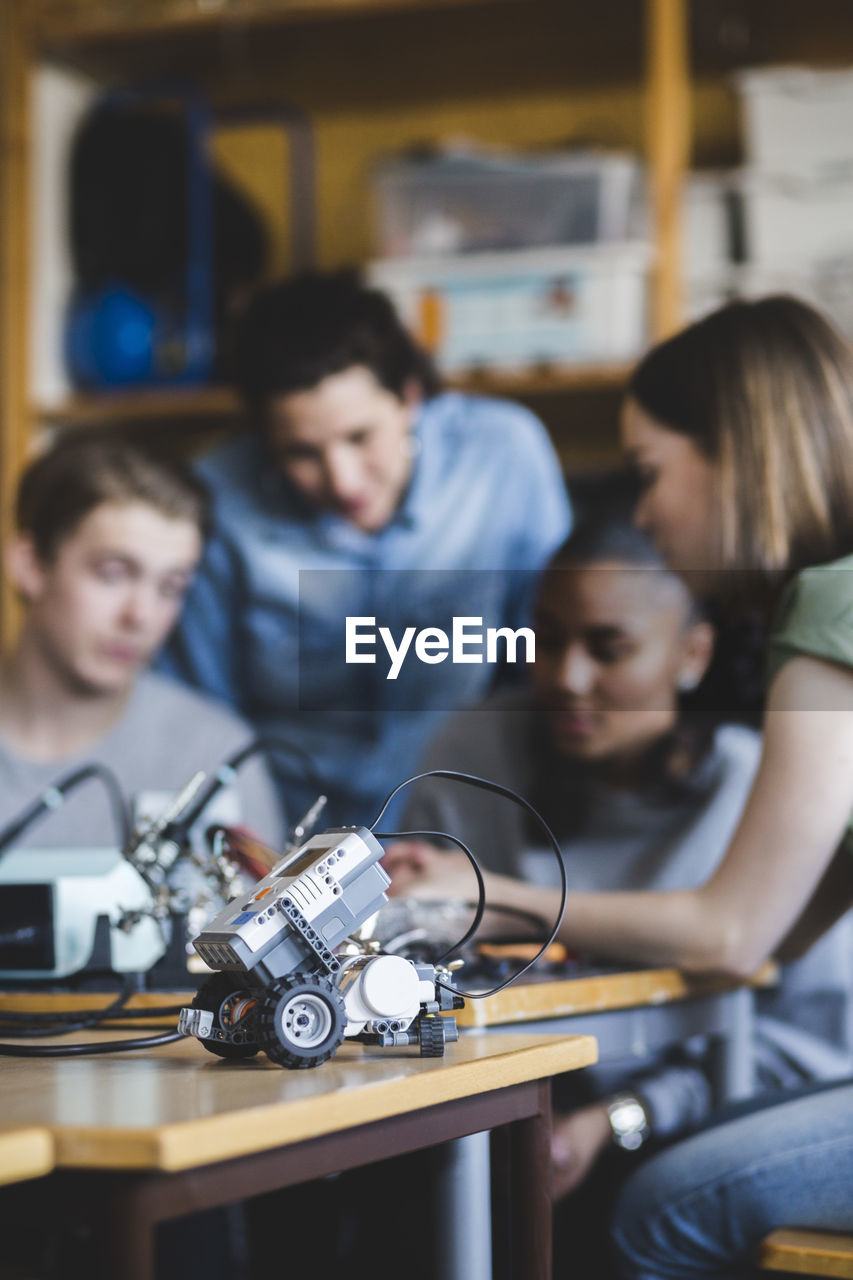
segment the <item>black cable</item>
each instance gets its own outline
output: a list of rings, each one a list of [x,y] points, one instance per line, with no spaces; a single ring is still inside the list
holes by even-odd
[[[107,1006],[90,1010],[75,1011],[76,1017],[72,1021],[66,1011],[46,1016],[44,1026],[39,1015],[29,1015],[30,1024],[21,1028],[13,1033],[23,1038],[34,1038],[53,1035],[62,1035],[95,1027],[112,1016],[118,1016],[135,989],[135,980],[127,975],[118,994]],[[7,1016],[0,1012],[0,1026]],[[12,1015],[12,1023],[20,1021]],[[51,1022],[47,1024],[47,1018],[52,1018]]]
[[[537,931],[537,935],[541,935],[542,930],[546,924],[545,919],[536,913],[513,905],[500,903],[487,904],[487,910],[492,913],[505,915],[529,925]],[[512,935],[506,938],[506,942],[527,942],[537,940]],[[470,902],[465,904],[473,909],[476,904]]]
[[[108,1005],[104,1011],[91,1009],[65,1010],[53,1012],[24,1012],[12,1010],[0,1011],[0,1030],[4,1029],[3,1024],[47,1024],[58,1025],[68,1021],[73,1021],[99,1013],[99,1021],[144,1020],[178,1016],[183,1006],[146,1006],[138,1008],[117,1008],[113,1010]]]
[[[377,839],[395,839],[414,836],[432,838],[443,838],[451,841],[461,848],[468,858],[474,870],[478,885],[478,899],[473,922],[460,940],[452,945],[437,959],[436,964],[440,963],[456,951],[460,950],[474,935],[481,924],[486,904],[485,897],[485,885],[479,864],[475,856],[463,841],[446,833],[431,831],[410,831],[406,832],[373,833]]]
[[[53,1057],[76,1056],[122,1052],[174,1043],[184,1038],[181,1032],[171,1032],[164,1035],[132,1040],[95,1042],[73,1045],[53,1045],[41,1046],[19,1045],[0,1042],[0,1056],[23,1057]]]
[[[0,830],[0,858],[32,824],[45,815],[61,807],[67,795],[78,786],[93,778],[98,778],[107,790],[117,831],[119,848],[125,848],[131,840],[132,824],[129,811],[115,773],[105,765],[96,762],[92,762],[74,771],[47,787],[26,810]]]
[[[558,863],[561,884],[560,903],[555,923],[549,936],[532,959],[498,986],[483,992],[466,992],[436,980],[436,984],[453,994],[472,999],[483,998],[493,995],[502,990],[527,972],[540,959],[555,940],[561,925],[568,897],[568,881],[561,849],[549,825],[538,811],[525,798],[509,788],[477,776],[450,770],[429,770],[406,779],[395,787],[387,796],[369,828],[375,834],[375,828],[394,797],[404,788],[415,782],[431,777],[437,777],[460,782],[503,796],[519,805],[537,821],[546,834]],[[481,873],[478,877],[479,897],[478,909],[481,919],[485,906],[485,888]],[[408,835],[418,835],[423,833],[410,832],[406,833],[394,833],[393,838],[403,838]],[[443,838],[459,843],[454,837],[444,834]],[[469,856],[477,866],[475,856],[466,849]]]
[[[285,751],[296,757],[302,764],[305,778],[311,788],[319,794],[325,789],[317,771],[316,764],[310,754],[295,744],[273,736],[261,735],[236,751],[221,764],[196,798],[188,813],[167,827],[170,838],[175,838],[174,833],[178,832],[178,839],[183,838],[198,819],[219,790],[232,782],[236,773],[245,761],[254,755],[262,752]]]
[[[184,1005],[172,1005],[170,1006],[148,1006],[136,1008],[119,1009],[109,1015],[109,1021],[118,1020],[152,1019],[162,1017],[170,1017],[179,1015]]]
[[[63,1011],[55,1014],[0,1012],[0,1028],[21,1038],[34,1038],[53,1035],[64,1035],[116,1020],[173,1016],[184,1006],[158,1006],[140,1010],[123,1008],[136,990],[135,975],[128,974],[124,978],[121,991],[108,1005],[96,1010]],[[44,1046],[22,1045],[0,1042],[0,1056],[23,1057],[55,1057],[110,1053],[128,1051],[176,1042],[184,1038],[181,1033],[171,1031],[164,1035],[115,1041],[91,1042],[74,1045],[50,1045]],[[24,1019],[40,1022],[52,1019],[52,1025],[16,1029],[9,1026],[2,1027],[4,1021],[15,1023]],[[72,1022],[68,1020],[81,1016],[83,1020]]]

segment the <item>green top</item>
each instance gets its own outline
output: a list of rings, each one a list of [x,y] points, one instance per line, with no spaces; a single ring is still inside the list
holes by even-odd
[[[787,660],[798,655],[805,655],[853,667],[853,554],[826,565],[804,569],[786,586],[776,611],[769,640],[766,675],[768,686]]]
[[[826,565],[804,569],[788,584],[781,598],[775,615],[768,646],[766,677],[768,686],[788,660],[798,655],[810,656],[853,668],[853,554]],[[853,855],[853,814],[841,842]]]

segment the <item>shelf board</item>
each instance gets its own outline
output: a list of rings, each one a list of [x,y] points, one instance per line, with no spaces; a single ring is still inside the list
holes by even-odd
[[[455,389],[481,394],[523,398],[542,395],[561,395],[579,392],[618,392],[623,388],[634,365],[634,361],[622,363],[587,364],[574,366],[546,367],[533,371],[519,372],[486,371],[445,378],[446,384]]]
[[[147,390],[143,391],[78,395],[61,404],[48,406],[35,406],[33,410],[34,417],[39,423],[47,425],[74,426],[137,422],[148,419],[163,420],[218,419],[236,417],[239,412],[239,403],[236,395],[229,387],[213,387]]]
[[[75,46],[118,41],[133,41],[141,36],[164,37],[220,30],[229,26],[245,27],[271,27],[345,18],[361,18],[398,12],[437,11],[489,4],[524,3],[524,0],[264,0],[211,0],[196,7],[186,1],[158,4],[132,9],[127,5],[102,6],[100,11],[90,9],[81,12],[59,6],[46,6],[35,25],[37,43],[44,49],[67,52]]]
[[[34,18],[31,34],[33,57],[75,69],[102,83],[183,78],[200,86],[214,104],[254,101],[269,103],[290,97],[315,118],[349,107],[394,102],[438,104],[505,95],[510,84],[514,93],[556,93],[571,101],[581,85],[611,82],[639,87],[642,71],[642,5],[625,10],[625,0],[600,0],[591,12],[567,5],[566,0],[267,0],[212,9],[143,0],[101,0],[86,7],[78,0],[74,8],[57,3]],[[564,141],[574,128],[569,122],[564,133],[545,122],[542,140]],[[605,125],[613,145],[625,145],[625,130]],[[639,143],[634,110],[627,125],[632,147]],[[440,65],[441,94],[436,98],[435,65]],[[595,125],[579,125],[584,140]]]
[[[63,404],[48,406],[33,406],[33,417],[42,425],[74,426],[166,420],[186,421],[207,419],[217,421],[239,417],[240,405],[236,393],[225,385],[190,389],[164,389],[74,396]],[[541,395],[560,395],[580,392],[619,391],[624,385],[631,367],[628,363],[546,369],[529,373],[484,373],[446,378],[446,385],[453,389],[488,395],[526,398]]]

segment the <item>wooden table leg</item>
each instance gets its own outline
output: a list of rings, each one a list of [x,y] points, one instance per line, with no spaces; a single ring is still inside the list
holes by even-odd
[[[511,1170],[512,1201],[517,1208],[518,1221],[513,1240],[514,1275],[525,1276],[525,1280],[552,1280],[552,1208],[550,1180],[551,1099],[550,1081],[540,1082],[540,1113],[511,1126],[514,1155]]]
[[[550,1181],[551,1097],[550,1082],[545,1081],[538,1084],[539,1105],[536,1114],[493,1132],[493,1208],[495,1275],[498,1280],[551,1280],[553,1235]]]

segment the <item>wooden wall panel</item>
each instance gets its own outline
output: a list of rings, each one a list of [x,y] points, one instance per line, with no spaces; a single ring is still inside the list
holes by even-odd
[[[0,556],[3,552],[13,523],[14,490],[31,434],[28,404],[27,374],[28,366],[27,330],[29,287],[29,72],[28,17],[23,0],[8,0],[0,6],[0,395]],[[16,618],[15,600],[2,575],[0,590],[0,643],[8,638]]]

